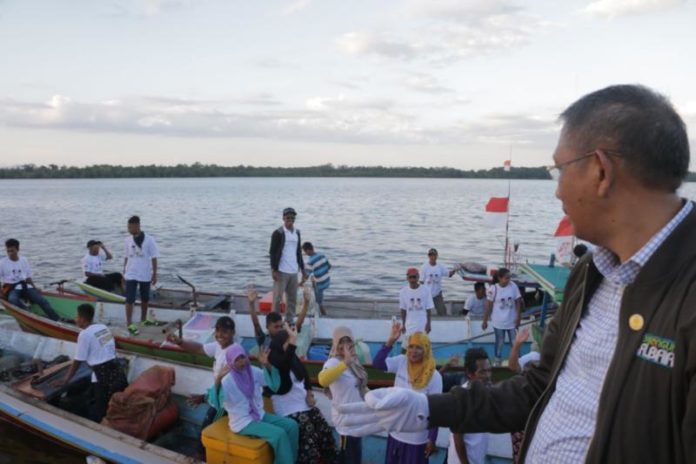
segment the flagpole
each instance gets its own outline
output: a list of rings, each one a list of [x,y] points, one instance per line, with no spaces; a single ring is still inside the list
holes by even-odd
[[[512,146],[510,146],[509,158],[508,159],[509,164],[508,185],[508,190],[507,194],[508,202],[508,211],[506,217],[505,243],[504,258],[504,262],[505,266],[509,268],[511,263],[511,258],[509,250],[509,228],[510,208],[509,206],[511,198],[510,199],[511,191],[511,172],[512,150]]]

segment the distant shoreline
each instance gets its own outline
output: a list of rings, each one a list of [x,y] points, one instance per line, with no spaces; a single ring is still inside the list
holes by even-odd
[[[96,165],[83,167],[50,165],[36,165],[30,164],[14,167],[0,168],[0,179],[95,179],[118,178],[180,178],[273,177],[382,178],[434,178],[544,180],[550,179],[545,167],[512,167],[509,172],[500,167],[478,170],[463,170],[446,167],[394,167],[372,166],[336,166],[329,164],[305,167],[278,167],[226,166],[195,163],[190,165],[181,164],[173,166],[149,165],[131,166],[109,165]],[[696,181],[696,173],[690,173],[686,181]]]

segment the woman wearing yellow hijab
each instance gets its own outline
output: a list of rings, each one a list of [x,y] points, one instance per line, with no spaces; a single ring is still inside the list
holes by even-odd
[[[425,333],[417,332],[410,335],[406,342],[406,354],[388,357],[394,344],[401,334],[401,325],[395,321],[392,325],[390,336],[373,360],[373,367],[396,374],[394,386],[408,388],[421,393],[428,394],[442,393],[442,378],[436,367],[429,338]],[[435,449],[438,428],[433,428],[425,431],[409,433],[401,432],[391,432],[388,439],[385,464],[423,464],[428,462],[428,458]]]

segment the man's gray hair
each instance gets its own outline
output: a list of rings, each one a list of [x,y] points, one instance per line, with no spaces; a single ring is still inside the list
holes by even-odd
[[[559,117],[564,124],[563,130],[576,149],[584,153],[601,148],[618,152],[623,157],[630,172],[646,186],[672,192],[676,191],[688,174],[690,155],[686,125],[666,98],[646,87],[638,85],[616,85],[599,90],[584,96],[567,108]]]

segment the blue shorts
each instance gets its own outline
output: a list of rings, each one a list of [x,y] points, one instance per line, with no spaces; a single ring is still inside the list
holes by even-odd
[[[140,289],[140,300],[143,304],[149,302],[151,282],[140,282],[136,280],[126,280],[126,304],[134,304],[136,297],[136,290],[139,285]]]

